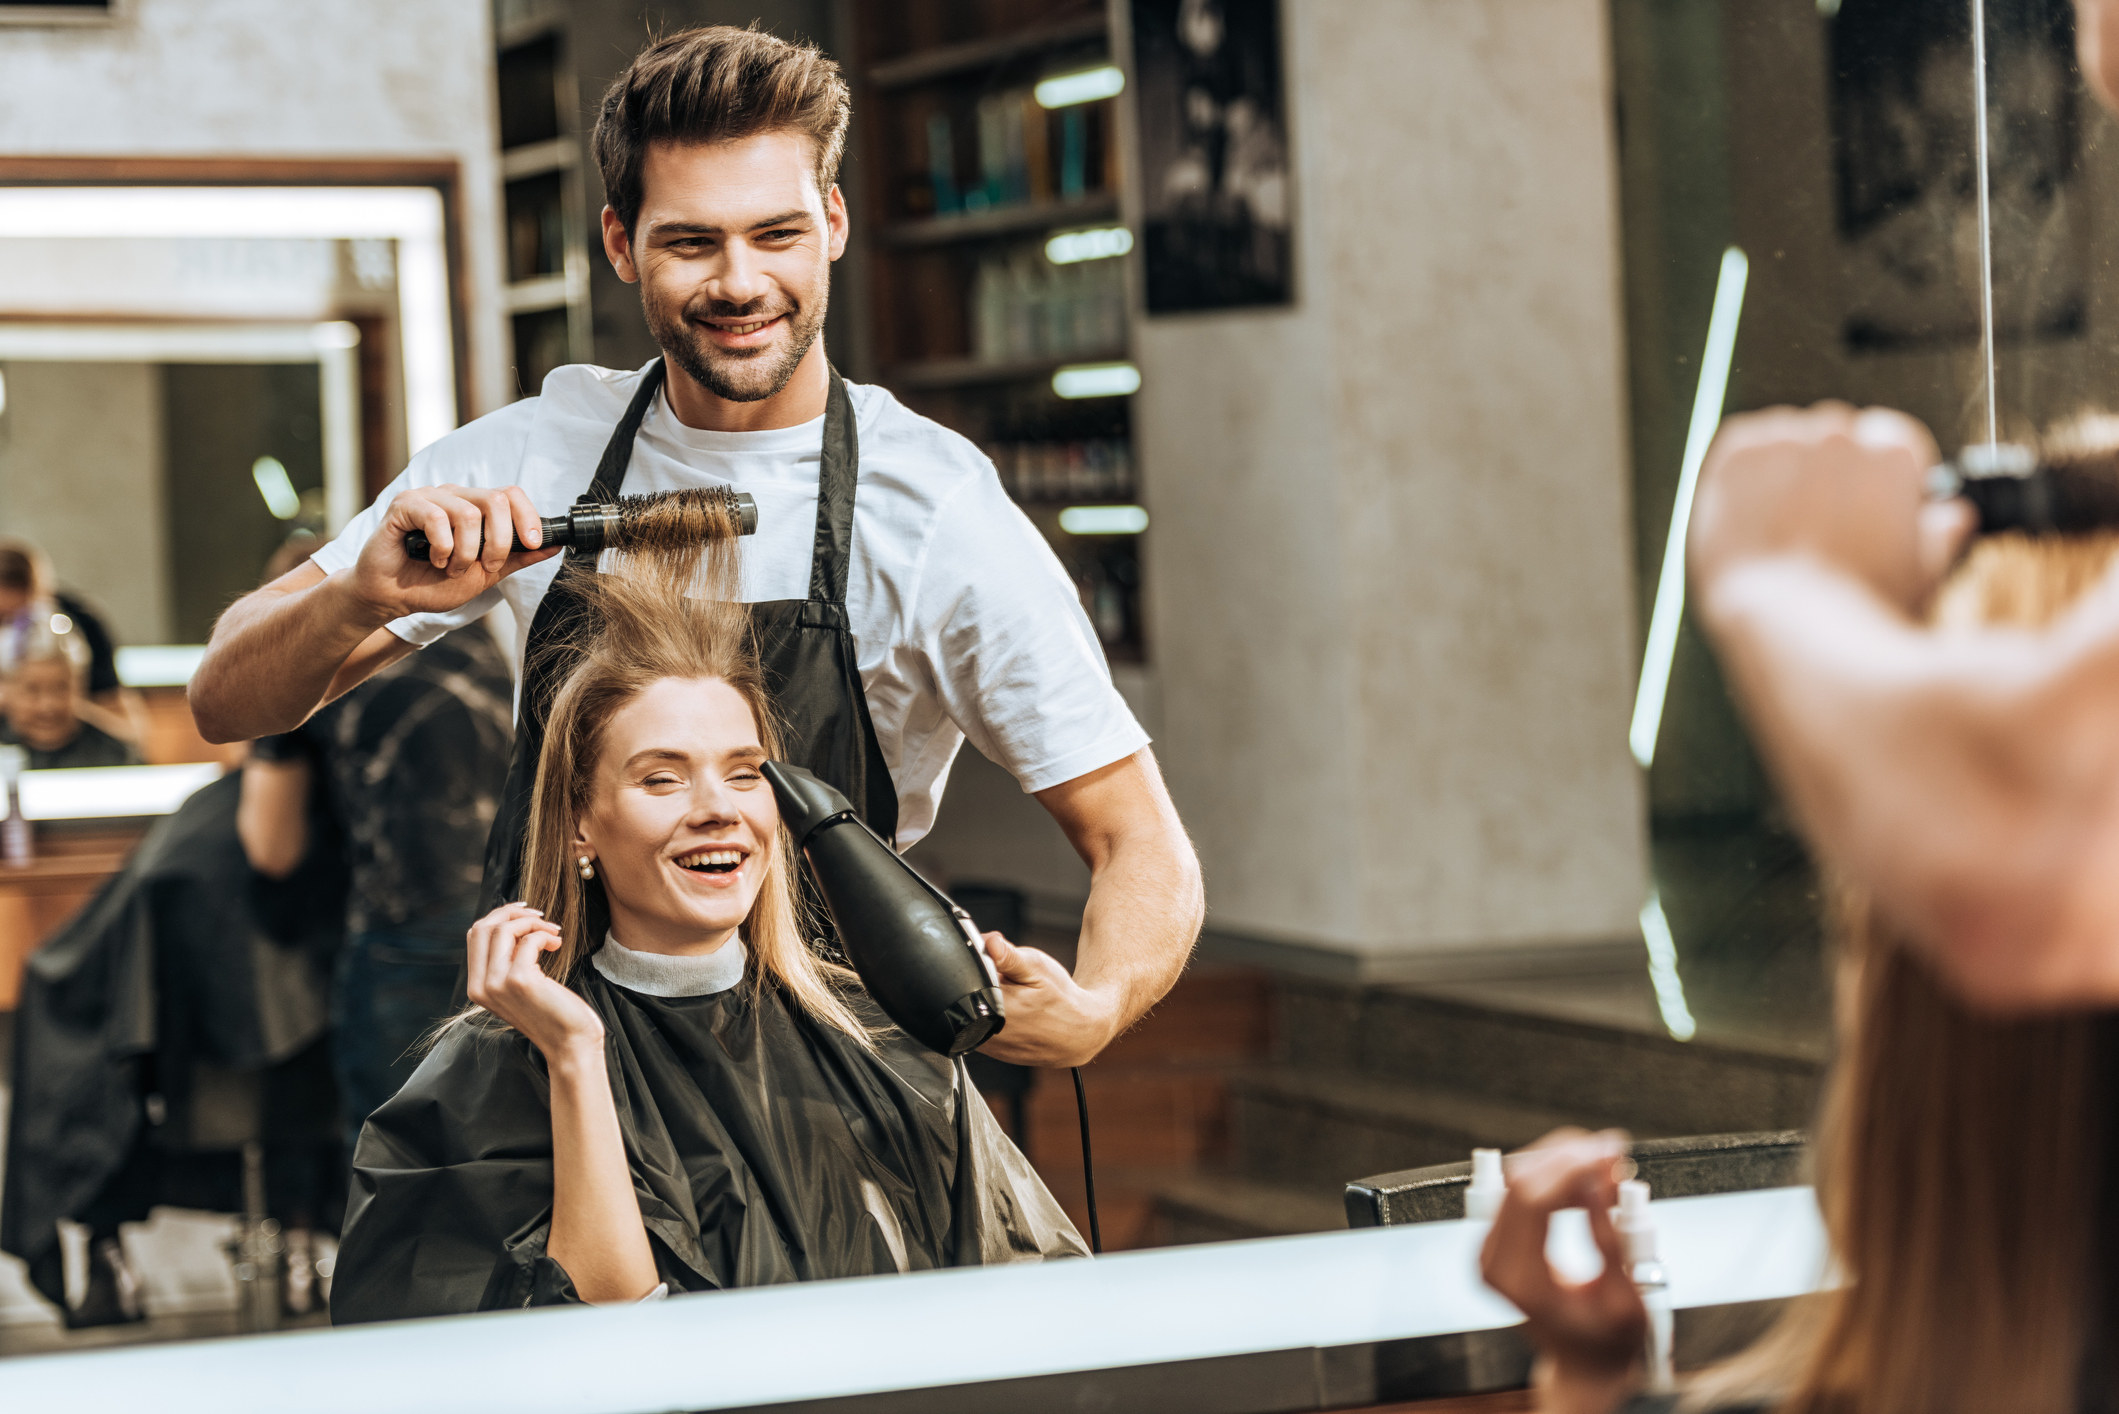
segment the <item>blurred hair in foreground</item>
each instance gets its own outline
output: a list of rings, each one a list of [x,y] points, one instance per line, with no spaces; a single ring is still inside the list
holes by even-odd
[[[2111,1140],[2119,1087],[2114,1082],[2114,1017],[2087,1013],[2006,1018],[1976,1013],[1957,1000],[1856,889],[1838,889],[1838,1045],[1815,1140],[1816,1183],[1841,1284],[1798,1303],[1758,1347],[1695,1380],[1683,1407],[1763,1401],[1790,1414],[2068,1414],[2104,1407],[2112,1369],[2102,1326],[2109,1319]],[[2108,577],[2119,557],[2119,530],[2072,536],[2008,534],[1978,540],[1945,581],[1931,612],[1937,627],[2044,627]],[[2062,475],[2119,481],[2119,419],[2082,421],[2046,440],[2044,459]]]

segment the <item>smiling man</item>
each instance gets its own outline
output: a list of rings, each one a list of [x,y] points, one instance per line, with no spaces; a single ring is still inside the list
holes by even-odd
[[[594,143],[608,202],[602,216],[605,251],[620,277],[635,284],[662,357],[633,372],[572,365],[552,372],[540,392],[436,442],[310,563],[239,602],[222,617],[190,694],[201,731],[224,742],[287,729],[379,667],[506,602],[515,613],[526,663],[561,636],[571,594],[539,537],[538,516],[557,514],[581,496],[729,485],[756,498],[760,528],[742,547],[741,583],[794,759],[842,789],[880,833],[907,847],[930,829],[952,761],[966,738],[1039,797],[1092,870],[1075,974],[1041,952],[994,940],[1010,1021],[988,1052],[1031,1065],[1084,1062],[1160,998],[1181,971],[1203,914],[1199,869],[1138,724],[1117,693],[1069,578],[971,443],[903,407],[886,390],[843,383],[828,361],[822,336],[832,266],[847,246],[848,214],[835,181],[851,107],[838,67],[817,51],[749,30],[710,27],[673,36],[648,47],[605,95]],[[518,834],[542,738],[544,701],[525,692],[514,763],[488,860],[487,903],[514,899]],[[402,540],[414,528],[429,536],[430,560],[408,560]]]

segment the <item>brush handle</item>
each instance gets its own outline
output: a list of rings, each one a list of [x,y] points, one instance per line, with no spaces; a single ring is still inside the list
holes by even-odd
[[[542,530],[542,545],[547,548],[569,546],[573,539],[572,515],[540,518]],[[424,530],[413,530],[406,533],[403,543],[407,558],[424,561],[430,559],[431,543]],[[483,539],[481,534],[480,544],[482,549]]]
[[[620,520],[620,503],[579,505],[565,515],[540,518],[543,548],[576,548],[589,553],[599,552],[616,540],[615,532]],[[739,535],[754,534],[759,520],[755,498],[749,492],[731,492]],[[430,558],[431,542],[423,530],[406,532],[403,543],[408,559],[425,560]]]

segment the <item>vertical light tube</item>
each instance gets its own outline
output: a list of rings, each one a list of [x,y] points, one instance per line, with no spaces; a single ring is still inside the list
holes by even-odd
[[[1674,936],[1660,901],[1659,890],[1652,891],[1638,916],[1649,959],[1649,975],[1659,1012],[1670,1035],[1680,1041],[1690,1040],[1697,1032],[1697,1023],[1689,1010],[1678,969]]]
[[[1985,383],[1987,444],[1998,443],[1997,389],[1993,279],[1992,215],[1990,185],[1985,8],[1983,0],[1971,0],[1975,110],[1975,135],[1977,210],[1980,259],[1981,327]]]
[[[1685,600],[1685,545],[1699,471],[1720,421],[1725,400],[1748,273],[1748,260],[1741,250],[1732,246],[1723,253],[1701,370],[1647,638],[1629,741],[1634,757],[1644,771],[1652,764]]]
[[[357,326],[341,321],[316,326],[322,416],[324,501],[327,534],[335,536],[359,511],[365,500],[361,463],[360,389]]]

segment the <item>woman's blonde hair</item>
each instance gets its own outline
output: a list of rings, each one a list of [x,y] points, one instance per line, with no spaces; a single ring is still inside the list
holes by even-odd
[[[602,890],[604,882],[581,880],[572,854],[577,822],[591,807],[609,723],[615,714],[656,682],[673,679],[718,680],[733,688],[751,710],[767,757],[778,758],[783,742],[754,645],[748,610],[734,601],[735,527],[724,511],[706,511],[703,523],[672,536],[669,542],[610,555],[604,573],[571,562],[560,572],[583,600],[588,630],[577,643],[554,650],[572,660],[529,665],[526,683],[538,672],[565,672],[548,711],[524,847],[523,898],[561,928],[562,946],[541,959],[542,969],[559,981],[570,981],[604,939],[591,935],[591,890]],[[743,931],[750,960],[745,986],[777,987],[810,1016],[868,1045],[870,1036],[841,994],[859,985],[851,971],[818,958],[808,947],[793,877],[793,848],[783,828],[772,836],[762,883]]]
[[[2111,1020],[2092,1014],[2006,1018],[1977,1014],[1955,998],[1860,892],[1842,887],[1839,893],[1839,1051],[1828,1082],[1815,1143],[1816,1184],[1840,1284],[1798,1303],[1760,1346],[1694,1382],[1686,1407],[1765,1398],[1786,1414],[2075,1414],[2088,1377],[2093,1313],[2103,1312],[2108,1124],[2119,1095],[2112,1082]],[[1945,584],[1933,610],[1937,625],[2038,627],[2054,620],[2119,564],[2119,535],[2073,537],[2000,536],[1979,541]]]

